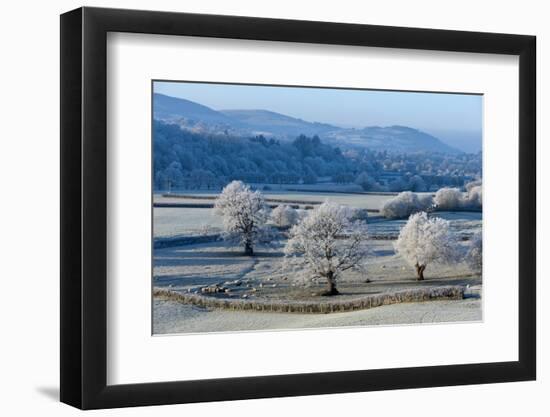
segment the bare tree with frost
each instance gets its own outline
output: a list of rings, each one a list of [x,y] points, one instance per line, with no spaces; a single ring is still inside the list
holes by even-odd
[[[222,216],[224,229],[228,237],[238,239],[244,247],[245,254],[252,256],[254,253],[253,247],[255,242],[259,239],[268,216],[268,209],[261,193],[257,191],[253,191],[241,181],[233,181],[224,188],[215,202],[215,213]]]
[[[329,202],[325,202],[311,211],[307,217],[291,229],[291,236],[285,248],[285,253],[288,257],[302,255],[295,258],[298,263],[305,267],[311,278],[316,279],[324,279],[327,283],[327,291],[322,295],[335,295],[339,293],[335,285],[343,272],[353,268],[360,269],[365,266],[366,255],[368,251],[367,242],[367,223],[361,220],[353,220],[353,211],[348,207]]]
[[[466,259],[473,271],[481,273],[482,269],[482,232],[477,232],[471,238],[466,257]]]
[[[394,245],[397,253],[403,257],[410,265],[415,267],[417,276],[417,280],[423,280],[426,267],[432,263],[440,263],[444,264],[456,260],[458,253],[458,246],[455,237],[450,231],[450,223],[440,218],[429,218],[426,212],[422,212],[411,215],[405,226],[401,230],[398,238]]]
[[[289,206],[285,205],[279,205],[273,209],[270,216],[272,223],[281,228],[286,228],[290,227],[294,225],[298,222],[299,218],[298,213],[295,209]]]

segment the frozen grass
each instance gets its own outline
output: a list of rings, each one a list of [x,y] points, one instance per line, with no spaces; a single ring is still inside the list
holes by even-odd
[[[209,233],[217,233],[221,231],[222,227],[222,219],[214,214],[212,209],[190,208],[164,208],[154,207],[154,236],[157,238],[179,236],[191,236],[198,235],[204,232],[206,225]],[[481,213],[461,212],[438,212],[433,215],[447,219],[451,221],[451,229],[465,236],[469,236],[481,228]],[[401,227],[405,224],[406,220],[390,220],[376,216],[370,216],[369,221],[369,234],[378,238],[396,238]]]
[[[192,236],[202,233],[204,225],[211,229],[211,232],[220,232],[223,226],[221,217],[214,214],[213,209],[191,208],[163,208],[155,207],[153,210],[153,225],[154,237],[169,237],[185,235]]]
[[[324,289],[324,281],[313,282],[303,279],[300,273],[285,265],[282,249],[284,242],[282,241],[269,248],[258,248],[254,257],[244,256],[242,248],[222,241],[201,244],[155,250],[154,265],[154,287],[179,292],[200,292],[201,287],[217,285],[231,288],[226,297],[241,298],[245,295],[257,298],[267,298],[277,300],[319,300],[318,293]],[[414,268],[405,263],[401,257],[396,256],[391,241],[381,240],[370,240],[371,251],[368,257],[366,274],[349,270],[339,279],[338,287],[342,298],[427,287],[456,285],[463,286],[481,284],[481,277],[472,273],[466,264],[462,263],[449,266],[429,265],[425,272],[426,281],[416,282]],[[239,285],[231,284],[235,281],[239,281]]]
[[[398,304],[383,306],[371,309],[348,312],[327,314],[309,314],[275,313],[248,311],[232,311],[217,309],[208,309],[178,302],[158,299],[153,299],[153,334],[162,334],[250,331],[259,331],[342,327],[347,326],[402,325],[411,325],[453,322],[470,322],[482,320],[481,300],[469,298],[455,301],[435,301]]]
[[[321,302],[333,302],[317,295],[324,289],[324,283],[302,282],[298,274],[290,273],[284,266],[284,259],[281,253],[283,241],[271,248],[258,248],[255,257],[243,256],[241,248],[222,241],[210,243],[155,250],[154,265],[154,287],[158,290],[182,294],[199,295],[202,287],[215,285],[228,286],[231,292],[220,294],[222,302],[259,301],[271,305],[299,302],[313,307]],[[327,314],[267,313],[254,310],[238,311],[222,309],[211,309],[155,297],[153,315],[154,333],[241,331],[275,329],[431,322],[446,321],[471,321],[481,319],[481,304],[479,299],[435,301],[385,305],[373,309]],[[348,271],[337,284],[341,294],[334,299],[345,303],[354,303],[358,300],[382,300],[386,293],[423,294],[431,288],[439,288],[452,286],[467,287],[480,287],[482,277],[473,274],[465,264],[446,266],[431,265],[427,268],[425,281],[417,282],[412,268],[393,252],[392,240],[370,240],[372,250],[368,260],[367,275]]]
[[[203,226],[207,225],[216,232],[222,228],[222,218],[214,214],[213,208],[178,208],[156,207],[153,209],[154,237],[168,237],[184,235],[193,235],[200,234]],[[377,210],[382,203],[392,196],[376,195],[369,195],[306,193],[302,194],[287,192],[264,192],[266,198],[306,202],[322,202],[326,200],[361,208],[366,208],[370,210]],[[191,199],[163,197],[155,194],[155,202],[164,203],[182,203],[187,202],[196,204],[201,203],[212,204],[212,199]],[[193,193],[194,196],[206,195],[211,196],[217,193]]]
[[[292,271],[284,266],[283,248],[285,239],[274,242],[271,247],[257,247],[255,257],[243,256],[241,247],[222,241],[159,249],[154,250],[154,287],[162,291],[183,294],[200,294],[201,286],[222,285],[239,280],[240,284],[231,288],[228,294],[217,294],[228,300],[254,302],[260,301],[271,305],[297,302],[319,304],[319,294],[324,288],[324,283],[301,280],[298,271]],[[481,319],[481,302],[477,299],[421,302],[378,307],[374,309],[327,314],[315,314],[261,313],[254,310],[238,311],[219,309],[212,310],[164,299],[155,298],[153,318],[155,333],[164,333],[294,328],[356,325],[414,323],[430,321],[468,321]],[[349,303],[359,299],[372,299],[383,294],[419,290],[422,294],[429,288],[479,286],[482,282],[481,277],[473,273],[464,262],[449,266],[429,265],[425,272],[426,281],[416,282],[414,269],[393,252],[393,241],[404,224],[404,220],[389,220],[369,215],[369,250],[367,274],[348,271],[339,279],[338,288],[343,295],[338,296],[342,303]],[[205,232],[203,226],[207,225],[209,234],[221,230],[221,218],[215,215],[212,209],[186,208],[154,208],[154,238],[197,235]],[[295,199],[306,201],[328,200],[363,208],[378,208],[382,201],[392,196],[283,192],[266,192],[268,198]],[[482,227],[482,214],[466,212],[438,212],[433,214],[450,220],[453,231],[466,239]]]
[[[327,199],[334,202],[360,208],[366,208],[374,210],[378,210],[385,201],[393,197],[392,195],[366,194],[327,193],[319,192],[304,192],[276,190],[262,192],[267,199],[276,199],[305,202],[323,202]],[[188,199],[176,197],[168,197],[158,194],[154,196],[154,202],[159,203],[180,203],[184,202],[197,203],[212,203],[212,197],[220,193],[218,191],[210,192],[186,192],[185,194],[194,197]],[[207,197],[201,200],[201,196]]]

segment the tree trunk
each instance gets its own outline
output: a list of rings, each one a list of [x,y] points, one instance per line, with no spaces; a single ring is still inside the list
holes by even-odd
[[[245,255],[249,256],[253,256],[254,255],[253,248],[251,242],[247,240],[246,242],[245,240]]]
[[[418,262],[415,266],[417,275],[417,280],[419,281],[424,280],[424,276],[423,273],[426,267],[426,265],[419,265]]]
[[[322,295],[327,296],[331,296],[340,294],[336,288],[336,282],[334,278],[333,272],[329,272],[326,277],[328,286],[327,289]]]

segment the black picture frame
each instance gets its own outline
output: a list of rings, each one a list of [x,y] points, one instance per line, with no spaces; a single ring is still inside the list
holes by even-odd
[[[61,200],[61,401],[82,409],[90,409],[292,396],[534,380],[536,376],[536,78],[536,38],[532,36],[288,20],[83,7],[61,15]],[[108,32],[120,32],[328,44],[517,55],[519,59],[519,352],[519,361],[506,362],[264,376],[107,386],[107,178],[106,41]]]

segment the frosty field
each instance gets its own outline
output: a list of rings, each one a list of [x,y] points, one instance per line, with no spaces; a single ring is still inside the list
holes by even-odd
[[[154,333],[208,332],[344,326],[471,321],[481,320],[481,277],[470,273],[467,266],[449,267],[434,267],[427,273],[425,281],[419,283],[414,280],[414,271],[395,254],[390,241],[373,241],[373,252],[368,261],[368,272],[369,282],[351,273],[340,285],[340,290],[344,297],[365,294],[375,294],[421,286],[461,285],[472,288],[469,299],[453,301],[431,301],[422,303],[400,304],[379,307],[368,310],[329,314],[296,314],[223,310],[204,308],[163,299],[159,297],[154,299]],[[312,284],[304,286],[300,280],[295,280],[285,271],[281,254],[276,248],[258,252],[254,259],[243,256],[239,247],[228,247],[223,241],[210,244],[191,245],[184,247],[155,250],[154,286],[176,292],[187,292],[204,286],[240,281],[240,285],[234,287],[232,296],[239,298],[245,293],[251,297],[283,300],[296,299],[316,299],[314,295],[323,285]]]
[[[427,324],[451,322],[467,322],[478,321],[482,319],[481,308],[481,300],[477,298],[470,298],[459,301],[433,301],[418,303],[402,304],[383,306],[373,309],[343,313],[296,315],[298,314],[212,310],[165,300],[155,299],[153,305],[154,311],[153,334],[166,334],[239,331],[244,328],[251,331],[258,330],[304,329],[324,327],[360,326],[411,324]]]
[[[176,207],[153,207],[154,238],[196,235],[205,233],[215,233],[221,231],[222,225],[222,218],[215,215],[212,208]],[[284,192],[264,193],[267,198],[278,199],[291,202],[297,201],[312,202],[320,202],[329,201],[354,207],[367,209],[370,211],[369,232],[375,234],[390,234],[395,236],[406,220],[389,220],[382,218],[376,211],[380,209],[383,203],[394,196],[390,194],[383,195],[379,194],[351,194],[329,193],[304,193]],[[436,216],[453,221],[452,226],[462,231],[471,232],[480,229],[482,216],[480,212],[439,212]],[[207,193],[186,193],[186,195],[193,195],[194,199],[168,197],[158,194],[154,196],[154,203],[166,203],[213,204],[213,199],[217,192]],[[202,196],[209,197],[209,199],[201,199]]]
[[[153,213],[154,219],[154,238],[184,235],[195,235],[203,232],[204,226],[208,226],[213,231],[219,231],[223,225],[221,217],[214,215],[212,208],[201,208],[187,207],[183,208],[169,207],[154,207]],[[263,192],[267,198],[289,201],[312,202],[314,203],[328,201],[371,210],[378,210],[385,201],[392,197],[392,195],[366,194],[315,193],[281,192]],[[195,204],[213,204],[213,199],[219,192],[184,193],[195,197],[191,199],[164,196],[158,193],[154,197],[154,203],[166,203],[180,204],[184,203]],[[208,197],[203,199],[199,197]]]
[[[414,269],[395,253],[394,241],[407,220],[387,220],[375,212],[392,195],[374,195],[284,192],[280,193],[266,193],[265,198],[314,203],[328,200],[355,207],[368,208],[369,252],[366,261],[366,271],[346,271],[339,281],[340,300],[387,294],[421,288],[427,289],[454,286],[465,289],[467,298],[460,300],[447,300],[387,305],[364,310],[325,314],[308,314],[273,312],[235,311],[181,303],[161,296],[155,296],[153,304],[153,330],[155,334],[190,332],[208,332],[389,324],[473,321],[482,319],[481,299],[482,277],[471,270],[467,263],[460,260],[452,265],[430,265],[426,270],[425,281],[416,281]],[[206,242],[165,247],[154,249],[153,288],[179,294],[201,294],[201,289],[219,286],[227,289],[222,293],[208,296],[228,299],[265,300],[276,303],[287,303],[319,300],[319,293],[326,285],[320,280],[305,280],[285,257],[283,250],[288,238],[287,233],[282,233],[268,245],[261,245],[256,248],[254,256],[245,256],[239,243],[225,241],[217,236],[222,230],[222,219],[214,213],[214,208],[176,207],[154,207],[154,236],[156,242],[175,236],[202,236],[208,238]],[[452,231],[459,237],[460,245],[465,246],[472,235],[481,228],[482,216],[480,212],[440,212],[432,214],[450,221]],[[211,204],[214,193],[195,193],[191,199],[155,196],[155,202],[182,204]]]

